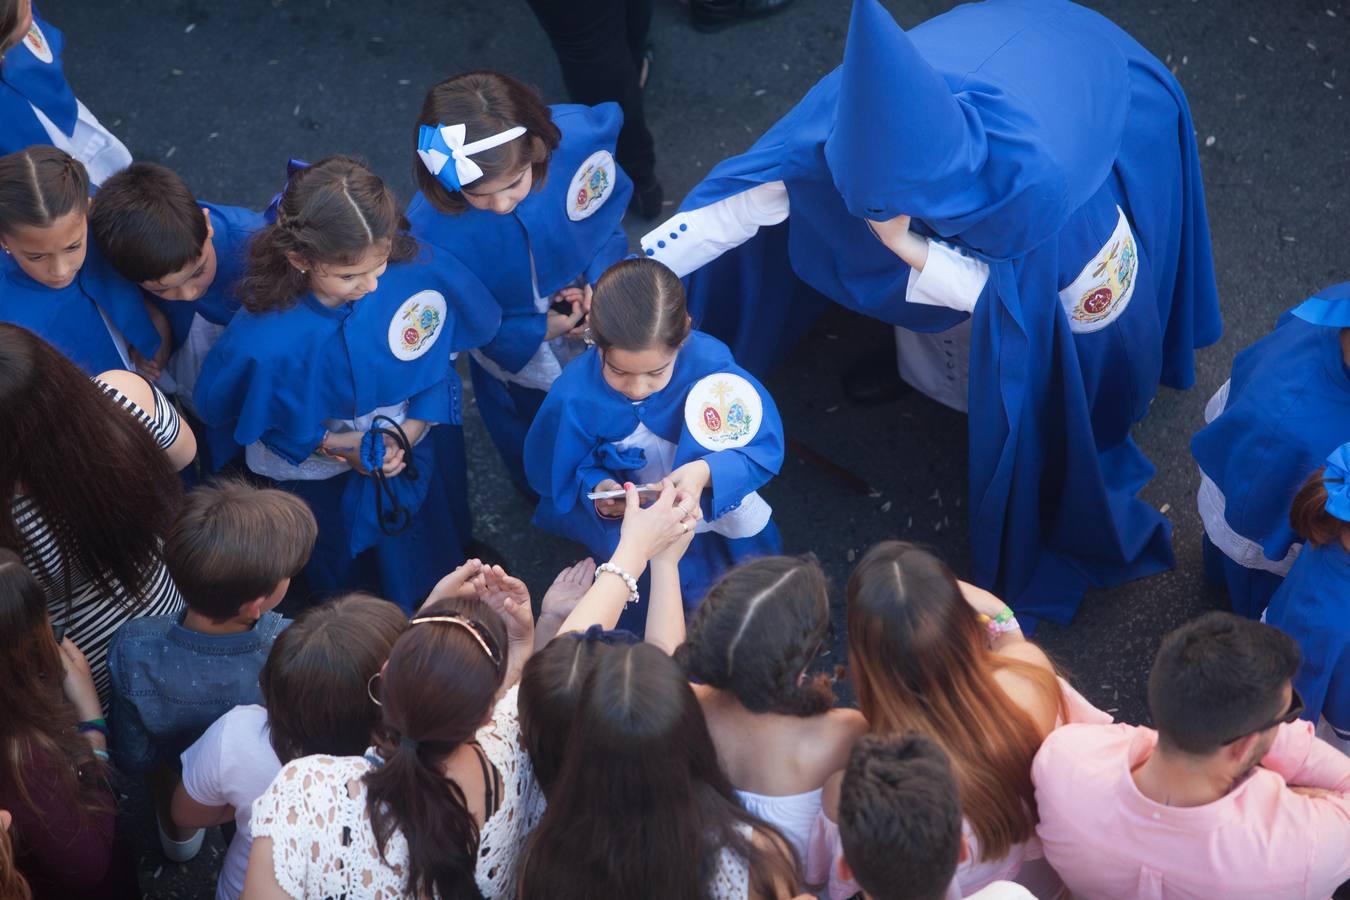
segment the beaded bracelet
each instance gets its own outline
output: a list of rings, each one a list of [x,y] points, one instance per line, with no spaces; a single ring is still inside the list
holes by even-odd
[[[615,575],[622,579],[629,591],[629,597],[625,605],[639,602],[640,597],[636,578],[611,562],[607,562],[596,567],[595,574],[596,580],[603,572]]]
[[[92,751],[97,758],[105,762],[110,760],[109,751],[96,748]]]
[[[994,618],[982,613],[977,616],[978,620],[987,627],[991,637],[996,638],[1001,635],[1015,631],[1020,631],[1020,626],[1013,611],[1005,605]]]
[[[99,718],[78,722],[77,728],[79,733],[96,732],[101,733],[106,739],[109,735],[106,718]]]

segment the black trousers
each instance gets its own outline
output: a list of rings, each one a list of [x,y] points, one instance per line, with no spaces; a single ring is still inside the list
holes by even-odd
[[[572,102],[592,105],[606,101],[618,101],[625,117],[617,144],[617,160],[639,188],[655,180],[655,144],[646,124],[639,80],[646,41],[652,15],[653,0],[527,0],[551,42],[560,64],[563,78]]]

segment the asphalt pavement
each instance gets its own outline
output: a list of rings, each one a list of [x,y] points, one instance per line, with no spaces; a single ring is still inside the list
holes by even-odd
[[[1135,436],[1159,470],[1143,496],[1172,519],[1178,565],[1173,571],[1087,598],[1071,626],[1044,625],[1036,637],[1091,700],[1129,722],[1147,722],[1144,679],[1160,638],[1171,628],[1227,600],[1204,585],[1195,497],[1198,477],[1187,446],[1207,399],[1227,376],[1234,353],[1269,330],[1278,314],[1319,287],[1350,277],[1350,146],[1345,95],[1350,85],[1350,6],[1331,0],[1209,2],[1100,0],[1092,3],[1172,66],[1189,96],[1200,145],[1225,325],[1222,343],[1199,354],[1197,386],[1186,393],[1163,389]],[[67,33],[66,72],[79,97],[140,157],[175,167],[203,200],[260,207],[280,188],[287,156],[315,159],[337,152],[364,157],[406,197],[412,192],[413,122],[427,86],[455,72],[485,67],[505,71],[536,85],[550,102],[567,100],[551,49],[523,0],[233,0],[43,0],[41,12]],[[824,318],[788,363],[767,380],[789,432],[877,489],[879,497],[860,495],[834,473],[792,457],[766,491],[789,552],[815,552],[839,590],[855,557],[877,540],[896,536],[932,545],[960,572],[968,571],[965,418],[915,394],[879,408],[853,408],[842,396],[838,378],[854,358],[891,340],[889,328],[838,309]],[[659,0],[651,32],[656,54],[646,102],[668,199],[676,202],[716,161],[745,148],[841,58],[849,10],[848,0],[800,0],[781,16],[707,36],[691,30],[683,6]],[[530,509],[511,487],[472,407],[466,412],[476,533],[496,546],[538,593],[575,554],[575,547],[529,528]],[[155,897],[211,896],[211,863],[220,857],[215,836],[201,863],[179,868],[147,852],[142,867],[146,890]],[[915,25],[954,4],[919,0],[884,0],[902,25]],[[842,620],[837,635],[829,662],[842,661]],[[151,827],[143,815],[138,843],[147,843]],[[648,227],[629,219],[634,241]]]

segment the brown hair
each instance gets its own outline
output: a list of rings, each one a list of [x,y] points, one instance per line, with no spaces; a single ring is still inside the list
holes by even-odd
[[[507,638],[504,623],[492,609],[476,598],[448,598],[419,611],[394,646],[379,682],[382,729],[375,746],[386,763],[364,776],[367,787],[367,811],[382,860],[392,834],[401,832],[408,845],[406,896],[479,897],[474,875],[479,845],[479,829],[469,809],[463,790],[443,773],[443,761],[487,723],[507,667]],[[421,620],[454,615],[469,621],[470,625]]]
[[[1041,691],[1064,703],[1055,674],[1033,665],[998,656],[988,649],[986,635],[972,607],[965,601],[953,573],[937,557],[914,544],[888,540],[871,548],[852,573],[847,588],[847,633],[850,665],[860,707],[873,733],[888,734],[916,731],[933,738],[948,755],[960,787],[964,813],[978,838],[983,859],[1004,857],[1011,846],[1031,837],[1037,820],[1030,766],[1042,740],[1034,721],[998,686],[994,672],[1007,668],[1032,682]]]
[[[0,59],[21,40],[23,35],[19,36],[18,40],[12,43],[8,40],[16,30],[20,22],[19,13],[21,6],[21,0],[0,0]],[[6,896],[1,892],[0,896]]]
[[[1350,530],[1350,522],[1343,521],[1325,510],[1328,499],[1326,468],[1322,467],[1311,474],[1294,497],[1290,513],[1290,524],[1293,530],[1314,547],[1318,547],[1337,542]],[[1332,479],[1330,483],[1340,483],[1340,479]]]
[[[84,165],[63,151],[51,146],[39,145],[0,157],[0,234],[10,233],[14,227],[44,228],[72,211],[85,212],[89,203],[89,179]]]
[[[16,864],[15,854],[9,830],[0,828],[0,896],[9,900],[32,900],[31,888]]]
[[[959,789],[946,756],[935,742],[921,734],[889,736],[866,735],[853,747],[840,789],[838,830],[844,855],[858,883],[872,900],[940,900],[945,897],[958,865],[963,831]]]
[[[296,576],[308,560],[316,539],[318,525],[305,501],[282,490],[258,488],[242,480],[225,480],[196,488],[188,494],[164,541],[164,560],[187,606],[218,623],[236,617],[241,605],[271,594],[284,579]]]
[[[408,224],[401,212],[394,194],[384,181],[357,159],[335,155],[294,173],[283,190],[275,221],[258,231],[250,242],[247,272],[241,283],[241,301],[252,313],[287,309],[309,290],[309,276],[292,266],[287,255],[293,253],[310,264],[349,265],[359,260],[373,245],[390,241],[389,263],[405,262],[417,256],[417,243],[407,232]]]
[[[685,642],[674,653],[692,679],[733,694],[747,710],[757,713],[769,712],[806,717],[823,714],[835,704],[829,674],[819,672],[798,682],[819,651],[830,629],[828,586],[823,572],[813,560],[778,556],[757,559],[732,569],[710,589],[691,620]]]
[[[496,148],[474,154],[473,159],[483,172],[480,182],[484,183],[519,170],[528,164],[532,167],[533,190],[539,190],[546,179],[550,157],[561,141],[561,132],[553,122],[551,112],[534,90],[512,77],[490,71],[473,71],[449,78],[433,86],[427,93],[416,126],[466,125],[465,143],[483,139],[517,126],[525,127],[527,133]],[[451,191],[441,184],[415,154],[414,175],[419,189],[436,210],[453,215],[471,208],[460,193]],[[418,138],[415,126],[412,145],[417,146]]]
[[[0,718],[0,778],[16,787],[24,803],[41,812],[29,792],[31,768],[41,759],[56,781],[57,798],[45,794],[42,802],[54,802],[65,808],[75,808],[80,816],[105,809],[99,778],[108,771],[94,756],[90,742],[76,731],[77,713],[63,694],[64,664],[52,631],[43,590],[15,552],[0,548],[0,701],[5,712]]]
[[[133,283],[153,282],[179,271],[199,260],[207,239],[207,224],[203,209],[181,177],[171,169],[151,162],[134,162],[125,169],[109,177],[100,188],[90,216],[91,233],[105,257],[122,276]]]
[[[0,454],[0,498],[11,498],[21,493],[33,500],[54,538],[58,571],[38,571],[53,596],[70,598],[76,572],[94,581],[108,600],[120,596],[132,611],[141,608],[150,598],[143,593],[156,576],[161,559],[160,538],[171,522],[181,495],[181,483],[168,458],[145,427],[65,357],[33,333],[13,325],[0,323],[0,445],[9,449]],[[27,541],[7,501],[0,512],[0,545],[21,552]]]
[[[683,285],[671,270],[655,260],[639,258],[621,261],[607,269],[596,282],[589,319],[591,337],[602,352],[615,348],[627,351],[642,351],[660,345],[672,349],[678,349],[689,336],[691,326]]]
[[[701,709],[681,667],[650,643],[613,647],[598,658],[584,686],[562,766],[540,822],[529,837],[521,863],[520,896],[568,900],[595,897],[643,897],[649,900],[692,900],[706,898],[724,848],[744,860],[750,874],[750,896],[776,896],[797,885],[795,855],[778,830],[743,809],[721,767]]]
[[[614,646],[597,628],[585,633],[570,633],[557,636],[542,649],[532,654],[523,669],[518,696],[519,716],[521,735],[540,788],[548,796],[556,782],[573,725],[582,688],[596,661]]]
[[[307,610],[277,636],[258,679],[267,713],[271,744],[282,764],[299,757],[320,754],[339,756],[359,755],[371,742],[380,714],[369,693],[371,681],[388,658],[390,651],[409,623],[401,610],[394,604],[366,594],[353,592]]]

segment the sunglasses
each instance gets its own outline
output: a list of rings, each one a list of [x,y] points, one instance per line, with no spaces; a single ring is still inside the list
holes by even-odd
[[[1297,720],[1305,711],[1306,707],[1303,699],[1296,689],[1291,688],[1291,699],[1289,708],[1281,715],[1269,721],[1222,742],[1225,747],[1249,735],[1257,733],[1285,724],[1289,724]]]

